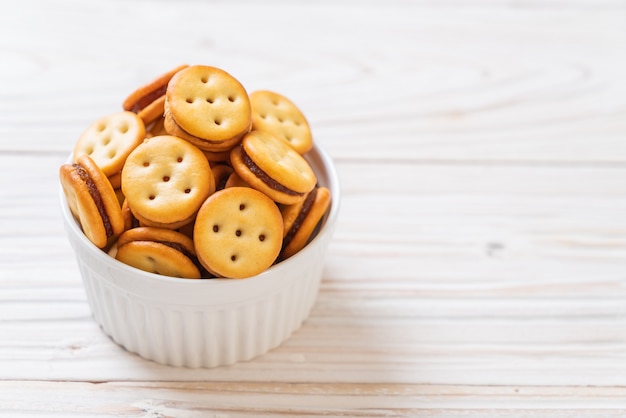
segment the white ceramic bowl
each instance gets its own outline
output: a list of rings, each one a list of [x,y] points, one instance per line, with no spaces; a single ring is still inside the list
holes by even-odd
[[[307,155],[307,159],[316,173],[320,185],[330,188],[332,199],[331,205],[315,238],[299,253],[256,276],[245,279],[217,279],[195,280],[172,278],[142,271],[121,263],[96,247],[85,237],[70,211],[61,190],[61,205],[66,231],[76,255],[89,305],[95,319],[106,333],[117,343],[129,351],[162,364],[195,368],[227,365],[254,358],[281,344],[297,329],[308,316],[318,294],[326,251],[335,227],[340,201],[340,189],[337,173],[332,161],[326,153],[316,146]]]

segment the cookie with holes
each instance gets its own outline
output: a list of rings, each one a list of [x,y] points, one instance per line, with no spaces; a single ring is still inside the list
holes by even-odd
[[[196,147],[184,140],[173,136],[163,135],[147,139],[134,150],[128,157],[122,171],[122,191],[134,216],[144,225],[172,229],[176,229],[192,221],[204,200],[215,190],[215,184],[209,163],[203,153]]]
[[[304,201],[291,205],[284,205],[280,208],[283,219],[284,227],[283,248],[279,259],[283,260],[290,257],[298,252],[307,244],[314,233],[320,221],[330,206],[331,200],[330,190],[325,187],[315,187],[307,196]]]
[[[145,136],[145,126],[142,120],[132,112],[123,111],[107,115],[95,121],[81,134],[76,143],[73,152],[74,162],[80,155],[89,155],[107,176],[113,175],[121,170],[127,157],[133,149],[141,143]]]
[[[238,80],[224,70],[212,66],[194,65],[177,72],[169,82],[166,93],[165,114],[165,128],[169,133],[186,139],[202,149],[210,151],[222,151],[232,148],[251,127],[251,111],[249,98],[246,90]]]
[[[125,231],[119,238],[117,242],[117,250],[115,254],[116,259],[126,264],[148,272],[174,277],[193,279],[201,278],[202,272],[196,256],[192,239],[181,233],[173,230],[151,227],[139,227]]]
[[[181,70],[189,66],[184,64],[174,68],[159,76],[150,82],[141,86],[129,94],[125,99],[122,104],[123,109],[135,113],[148,125],[156,121],[163,116],[164,111],[165,95],[168,83],[173,76]]]
[[[278,257],[282,245],[283,231],[283,221],[277,205],[266,195],[254,189],[246,187],[231,187],[216,192],[207,199],[198,213],[194,228],[194,244],[199,261],[207,270],[218,277],[231,278],[246,278],[259,274],[271,266]]]
[[[313,142],[311,130],[307,120],[301,110],[291,100],[280,94],[270,91],[262,90],[250,93],[252,126],[252,130],[264,130],[283,140],[293,147],[299,154],[304,154],[310,150],[313,146]]]
[[[100,248],[105,248],[121,234],[124,228],[124,222],[120,205],[117,197],[108,179],[95,162],[88,155],[80,155],[73,164],[65,164],[60,167],[59,175],[61,184],[70,210],[79,223],[86,237],[95,245]]]
[[[243,137],[240,145],[232,150],[230,157],[232,167],[245,183],[266,194],[278,203],[291,204],[303,201],[306,196],[315,186],[317,182],[315,173],[305,158],[284,141],[279,139],[265,131],[252,131]]]

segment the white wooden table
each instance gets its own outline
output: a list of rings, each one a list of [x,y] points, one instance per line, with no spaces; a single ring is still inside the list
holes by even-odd
[[[622,1],[403,1],[263,2],[22,0],[5,3],[0,18],[0,417],[42,416],[221,417],[267,416],[623,416],[626,412],[626,3]],[[137,86],[180,63],[215,65],[228,70],[250,90],[270,88],[296,101],[312,124],[316,141],[335,159],[343,186],[342,213],[328,254],[320,294],[309,319],[284,345],[252,361],[222,368],[193,370],[161,366],[124,351],[104,335],[91,316],[73,254],[63,230],[59,209],[57,171],[83,129],[97,117],[119,110],[123,98]]]

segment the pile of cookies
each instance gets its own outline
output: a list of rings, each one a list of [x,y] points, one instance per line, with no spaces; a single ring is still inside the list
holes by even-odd
[[[91,124],[78,139],[73,150],[73,162],[60,166],[60,181],[70,210],[91,242],[121,262],[143,270],[169,276],[187,278],[246,278],[260,273],[274,264],[292,256],[307,244],[330,205],[331,197],[328,188],[318,186],[316,175],[304,156],[313,146],[311,131],[306,118],[294,103],[280,94],[265,90],[248,93],[238,80],[222,69],[204,65],[181,65],[133,91],[122,103],[122,110],[103,117]]]

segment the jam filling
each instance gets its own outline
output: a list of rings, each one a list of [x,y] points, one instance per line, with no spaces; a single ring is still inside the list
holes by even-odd
[[[260,179],[267,185],[274,190],[290,195],[295,196],[301,196],[305,193],[296,192],[284,186],[277,182],[269,176],[259,167],[258,167],[245,151],[243,147],[241,147],[241,153],[242,159],[244,163],[252,173]]]
[[[165,84],[157,89],[147,93],[147,94],[142,97],[131,107],[130,111],[136,113],[137,113],[146,107],[160,97],[166,94],[167,84]]]
[[[95,204],[97,208],[99,214],[102,219],[106,234],[106,237],[109,238],[113,236],[114,232],[104,205],[104,203],[95,183],[86,170],[79,164],[73,164],[73,166],[76,170],[76,172],[80,178],[84,181],[88,189],[89,193]]]
[[[302,223],[308,214],[315,200],[317,192],[317,187],[310,192],[303,203],[302,207],[298,215],[294,221],[290,229],[283,239],[283,248],[287,247],[291,242],[297,231],[299,230]]]

